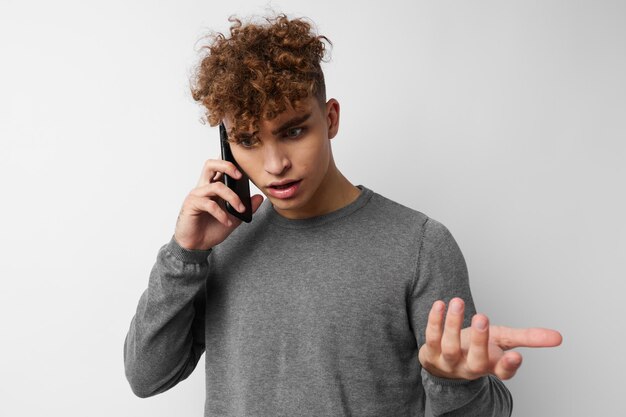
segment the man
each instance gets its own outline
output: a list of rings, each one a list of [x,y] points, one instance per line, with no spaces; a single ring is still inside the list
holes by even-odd
[[[185,199],[171,241],[161,248],[126,339],[124,355],[127,377],[136,395],[144,397],[163,392],[189,376],[202,354],[206,352],[206,416],[422,416],[427,397],[434,415],[509,416],[513,400],[501,380],[512,377],[521,364],[521,354],[507,349],[522,346],[556,346],[562,341],[559,332],[542,329],[517,329],[489,326],[487,316],[475,313],[464,259],[451,233],[440,223],[419,212],[400,205],[363,186],[355,186],[341,174],[334,161],[330,141],[338,134],[340,109],[337,99],[327,100],[321,67],[326,37],[314,35],[308,22],[280,15],[264,24],[245,24],[235,19],[228,38],[220,34],[214,37],[198,69],[192,93],[206,108],[208,122],[214,126],[223,121],[236,162],[263,194],[252,196],[253,221],[247,225],[225,211],[225,201],[242,211],[240,198],[221,181],[223,174],[242,178],[234,164],[221,160],[207,160],[196,188]]]

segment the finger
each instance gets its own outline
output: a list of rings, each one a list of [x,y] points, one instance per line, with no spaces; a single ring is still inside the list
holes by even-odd
[[[198,187],[191,191],[191,194],[198,197],[219,197],[225,201],[227,201],[236,209],[241,212],[245,212],[245,207],[237,194],[223,183],[221,182],[215,182]]]
[[[562,337],[560,333],[554,330],[541,328],[513,328],[502,326],[491,326],[491,333],[492,341],[497,344],[503,349],[510,349],[518,347],[553,347],[562,344]]]
[[[441,340],[443,332],[443,320],[445,308],[445,303],[439,300],[434,302],[429,314],[425,335],[425,342],[428,348],[429,354],[434,357],[439,355],[441,351]]]
[[[444,359],[450,363],[456,363],[461,357],[460,335],[464,317],[464,301],[460,298],[456,297],[450,301],[446,316],[441,345],[441,352]]]
[[[227,227],[231,227],[233,224],[228,215],[220,206],[216,201],[206,198],[201,198],[196,196],[192,196],[191,201],[191,207],[197,211],[202,211],[207,212],[213,216],[217,220],[222,224]]]
[[[234,164],[231,162],[219,159],[210,159],[205,162],[198,182],[197,187],[205,185],[210,183],[214,180],[217,173],[222,172],[227,174],[232,177],[237,179],[241,177],[241,174]]]
[[[488,348],[489,336],[489,319],[484,315],[480,314],[476,314],[472,319],[470,334],[470,343],[467,360],[467,367],[469,371],[477,376],[481,376],[489,373],[490,369],[489,370],[490,365]]]
[[[211,183],[220,181],[223,182],[222,179],[223,176],[222,172],[217,172],[214,176],[210,182]]]
[[[503,380],[509,379],[513,377],[521,365],[522,363],[522,355],[515,351],[511,351],[504,354],[496,364],[494,372],[497,377]]]

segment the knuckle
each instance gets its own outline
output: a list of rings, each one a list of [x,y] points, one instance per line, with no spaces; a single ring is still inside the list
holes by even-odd
[[[218,207],[218,205],[216,201],[209,199],[206,203],[207,210],[208,209],[212,211],[217,209]]]
[[[470,372],[475,375],[482,375],[488,372],[488,364],[486,361],[480,360],[472,360],[467,362],[467,367]]]
[[[235,191],[232,190],[227,187],[226,195],[224,197],[225,201],[227,199],[230,203],[234,205],[238,205],[241,201]]]
[[[206,159],[208,160],[204,161],[203,169],[206,171],[210,170],[213,165],[215,162],[215,160],[213,159]]]
[[[515,344],[514,340],[511,338],[511,334],[502,326],[494,325],[490,327],[495,331],[500,334],[499,343],[498,343],[503,350],[508,350],[512,348]]]
[[[194,206],[196,204],[197,198],[194,194],[190,193],[191,194],[187,195],[183,202],[181,209],[181,211],[182,211],[189,208]]]
[[[429,319],[427,325],[427,329],[434,330],[439,330],[442,326],[442,321],[437,317],[429,317]]]
[[[508,350],[512,349],[515,345],[514,341],[511,339],[507,337],[501,338],[500,345],[503,350]]]
[[[460,352],[459,349],[450,346],[446,344],[442,344],[441,354],[444,359],[448,362],[452,362],[453,363],[457,362],[460,356]]]
[[[459,346],[454,340],[450,340],[444,336],[444,337],[441,342],[442,352],[446,352],[451,354],[455,354],[459,352]]]
[[[426,347],[427,345],[429,349],[437,350],[440,350],[439,340],[438,340],[435,338],[427,338],[426,341]]]
[[[432,330],[436,330],[440,328],[441,328],[441,322],[438,317],[431,317],[428,322],[427,324],[427,328]]]
[[[435,333],[428,333],[425,338],[427,346],[428,345],[435,345],[439,343],[439,339]]]
[[[198,186],[190,191],[188,195],[188,198],[192,198],[197,196],[201,196],[203,194],[202,190],[206,188],[203,186]]]

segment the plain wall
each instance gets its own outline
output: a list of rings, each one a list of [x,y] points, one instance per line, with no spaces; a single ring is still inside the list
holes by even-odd
[[[273,9],[311,18],[334,45],[330,62],[324,65],[328,95],[341,103],[341,128],[332,145],[339,168],[352,181],[441,221],[451,230],[465,254],[477,308],[495,324],[556,328],[565,336],[561,348],[520,351],[525,360],[515,379],[506,382],[515,399],[514,416],[623,416],[619,403],[626,369],[624,355],[624,306],[626,133],[626,3],[622,1],[418,1],[342,2],[273,1]],[[198,39],[210,29],[228,30],[228,15],[264,14],[267,3],[248,1],[0,1],[0,277],[0,416],[202,416],[204,399],[204,358],[190,378],[166,393],[149,399],[135,398],[124,376],[122,344],[159,248],[170,239],[183,198],[194,187],[205,159],[219,157],[217,129],[199,123],[203,111],[190,97],[187,80],[197,59]]]

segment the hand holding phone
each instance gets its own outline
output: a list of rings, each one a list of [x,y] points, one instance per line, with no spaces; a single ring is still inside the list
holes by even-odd
[[[252,215],[260,207],[264,200],[262,195],[258,194],[250,197],[249,179],[237,164],[232,155],[224,126],[220,126],[220,136],[223,159],[209,159],[205,161],[200,177],[196,186],[186,197],[182,205],[176,224],[174,237],[181,247],[191,250],[206,250],[219,244],[223,241],[244,221],[251,222]],[[241,206],[242,213],[233,208]]]

